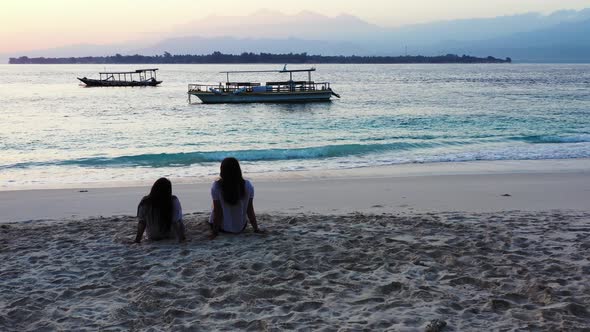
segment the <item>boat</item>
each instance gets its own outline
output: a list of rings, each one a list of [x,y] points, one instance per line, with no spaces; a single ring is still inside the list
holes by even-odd
[[[226,82],[215,85],[201,84],[188,84],[188,91],[189,103],[191,103],[191,96],[197,96],[204,104],[225,103],[261,103],[265,102],[278,103],[311,102],[330,101],[332,96],[339,98],[341,97],[331,89],[329,82],[314,82],[311,78],[311,72],[315,71],[315,68],[287,70],[286,64],[282,70],[238,71],[224,71],[219,73],[226,74]],[[243,73],[289,73],[289,81],[280,81],[266,82],[264,85],[257,82],[242,82],[230,81],[230,74],[240,74]],[[300,73],[307,72],[307,80],[293,80],[293,73]]]
[[[155,86],[163,82],[157,80],[156,75],[157,67],[152,69],[138,69],[134,71],[122,72],[99,72],[99,79],[90,79],[85,77],[77,79],[89,86],[107,87],[122,86]]]

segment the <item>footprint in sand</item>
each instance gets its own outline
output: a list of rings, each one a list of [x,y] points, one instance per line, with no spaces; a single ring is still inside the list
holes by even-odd
[[[511,306],[510,302],[507,301],[502,299],[492,299],[490,302],[490,306],[493,311],[504,311],[508,310]]]
[[[307,301],[309,302],[305,302],[297,304],[293,309],[294,311],[299,312],[303,312],[307,311],[316,310],[320,308],[323,304],[322,302],[312,301]]]
[[[377,288],[379,294],[388,295],[395,292],[399,292],[402,288],[403,284],[399,282],[394,281],[386,285],[381,286]]]

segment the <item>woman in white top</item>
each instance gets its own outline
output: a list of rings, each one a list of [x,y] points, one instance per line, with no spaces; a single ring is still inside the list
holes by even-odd
[[[140,243],[143,236],[144,230],[147,234],[147,238],[151,240],[159,240],[175,236],[179,242],[185,240],[185,228],[182,219],[182,210],[179,199],[172,194],[171,182],[165,178],[160,178],[154,183],[149,194],[142,199],[138,206],[137,216],[139,221],[135,242]]]
[[[232,157],[228,157],[223,160],[220,167],[220,178],[213,183],[211,189],[211,195],[213,202],[213,208],[209,220],[212,232],[210,236],[211,239],[215,238],[220,232],[239,233],[245,229],[247,224],[247,220],[249,220],[255,232],[260,234],[262,231],[258,227],[253,205],[254,193],[254,188],[250,181],[243,179],[241,169],[238,160]]]

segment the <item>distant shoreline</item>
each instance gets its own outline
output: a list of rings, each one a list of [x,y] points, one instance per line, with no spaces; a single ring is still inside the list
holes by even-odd
[[[511,58],[501,59],[490,56],[486,57],[477,57],[466,55],[461,56],[454,54],[435,56],[336,56],[309,55],[305,53],[274,54],[268,53],[243,53],[239,55],[227,54],[216,52],[206,55],[173,55],[167,52],[162,55],[149,56],[143,55],[124,55],[118,54],[111,56],[65,57],[54,58],[48,57],[39,57],[31,58],[24,56],[9,59],[9,64],[275,64],[279,63],[300,64],[318,63],[327,64],[452,64],[457,63],[474,64],[487,64],[512,63]]]

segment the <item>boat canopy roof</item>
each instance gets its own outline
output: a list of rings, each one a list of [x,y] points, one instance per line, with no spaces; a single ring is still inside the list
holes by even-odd
[[[303,72],[307,72],[316,71],[316,68],[314,67],[306,69],[286,69],[286,65],[282,70],[256,70],[236,71],[223,71],[219,73],[223,73],[227,74],[234,73],[262,73],[267,72],[282,73]]]
[[[294,85],[301,84],[312,84],[315,82],[309,81],[279,81],[275,82],[266,82],[267,87],[268,86],[279,85],[287,85],[296,84]]]
[[[158,68],[154,68],[152,69],[138,69],[134,71],[122,72],[99,72],[99,74],[133,74],[147,72],[154,72],[158,70]]]

